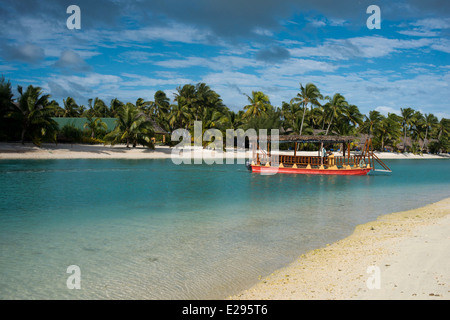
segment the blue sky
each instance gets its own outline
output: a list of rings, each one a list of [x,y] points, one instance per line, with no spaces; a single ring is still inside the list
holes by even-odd
[[[298,92],[300,83],[314,82],[324,95],[343,94],[351,104],[357,105],[363,113],[376,109],[385,114],[408,107],[450,119],[450,3],[444,0],[378,1],[278,0],[163,0],[137,1],[125,0],[17,1],[3,0],[0,4],[0,72],[16,86],[36,85],[41,87],[60,103],[68,96],[74,97],[78,103],[87,105],[87,99],[98,97],[109,103],[114,97],[126,102],[134,102],[140,97],[151,101],[156,90],[164,90],[171,99],[177,87],[189,83],[204,82],[221,95],[224,102],[230,109],[237,111],[247,104],[246,95],[257,90],[267,94],[274,106],[281,106],[282,101],[290,101]],[[68,30],[66,8],[73,3],[81,8],[81,30]],[[381,29],[368,29],[366,23],[370,15],[366,13],[367,7],[373,4],[381,8]]]

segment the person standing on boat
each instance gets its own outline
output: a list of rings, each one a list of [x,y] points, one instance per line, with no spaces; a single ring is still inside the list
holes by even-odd
[[[325,156],[326,158],[327,154],[326,150],[323,146],[321,152],[322,153],[321,160],[321,166],[323,166],[325,161]]]

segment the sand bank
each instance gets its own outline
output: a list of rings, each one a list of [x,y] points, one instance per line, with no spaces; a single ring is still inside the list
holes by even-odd
[[[101,145],[67,144],[43,144],[40,148],[30,143],[23,145],[19,143],[0,143],[0,159],[164,159],[171,158],[173,149],[166,146],[156,146],[155,150],[141,147],[132,148],[128,148],[124,145],[107,146]],[[380,159],[435,159],[450,158],[448,155],[416,155],[408,153],[403,154],[395,153],[375,153]],[[250,152],[245,153],[241,152],[233,154],[234,159],[241,158],[250,157]],[[200,150],[204,158],[210,158],[215,156],[214,152],[212,153],[208,150]],[[304,155],[317,156],[317,152],[303,152],[297,152],[297,155]],[[293,151],[283,151],[279,154],[293,155]],[[341,155],[336,152],[335,155]]]
[[[271,275],[262,279],[253,287],[229,299],[340,299],[450,299],[450,197],[439,202],[418,209],[381,216],[376,221],[357,226],[353,234],[349,237],[320,249],[310,251],[285,268],[278,270]]]

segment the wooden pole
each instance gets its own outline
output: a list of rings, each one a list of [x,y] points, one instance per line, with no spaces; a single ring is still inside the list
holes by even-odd
[[[255,164],[260,165],[259,150],[260,150],[259,146],[259,142],[256,142],[256,150],[257,154],[256,152],[257,158],[257,163]]]
[[[295,142],[294,155],[295,158],[296,156],[297,146],[297,142]]]
[[[350,153],[350,144],[348,141],[347,145],[348,159],[348,165],[350,165],[351,154]]]

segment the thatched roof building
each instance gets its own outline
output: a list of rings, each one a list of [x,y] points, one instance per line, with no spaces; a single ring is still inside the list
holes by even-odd
[[[281,143],[293,142],[304,143],[349,143],[359,139],[353,136],[336,136],[314,135],[279,135],[278,140]],[[257,137],[257,141],[272,141],[272,136],[268,134],[267,139],[259,137]]]

